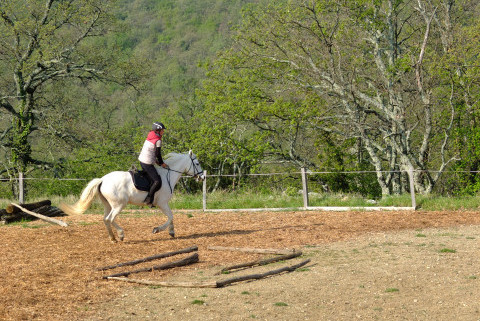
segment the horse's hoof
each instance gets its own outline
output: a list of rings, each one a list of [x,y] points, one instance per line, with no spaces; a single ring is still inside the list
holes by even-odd
[[[173,232],[169,232],[169,234],[173,239],[175,237],[175,233]]]
[[[158,227],[157,227],[153,229],[152,233],[154,234],[159,233],[159,231]]]

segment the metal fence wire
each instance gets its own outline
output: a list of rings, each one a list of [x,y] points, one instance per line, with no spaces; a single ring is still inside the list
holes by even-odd
[[[360,206],[311,206],[310,196],[315,194],[329,192],[330,188],[348,189],[353,193],[359,192],[376,193],[378,188],[372,181],[377,172],[371,171],[341,172],[330,172],[326,171],[314,172],[302,168],[297,172],[285,172],[235,175],[210,175],[204,170],[205,179],[202,185],[191,183],[188,176],[183,176],[178,187],[192,193],[192,187],[202,190],[202,211],[240,211],[244,210],[255,211],[309,210],[343,211],[367,208]],[[301,194],[302,204],[296,207],[268,207],[241,209],[219,209],[208,206],[208,194],[219,188],[233,190],[239,190],[243,188],[254,190],[260,193],[264,191],[270,191],[274,188],[283,190],[288,194]],[[89,180],[88,178],[41,178],[25,177],[21,175],[17,178],[11,179],[0,179],[4,184],[0,184],[0,199],[14,199],[12,186],[18,183],[18,201],[23,204],[26,192],[30,198],[46,196],[44,191],[48,191],[49,195],[64,196],[79,194]],[[415,210],[416,202],[413,181],[413,171],[403,172],[409,184],[408,189],[411,196],[411,206],[405,207],[387,206],[389,207],[368,206],[368,210]]]

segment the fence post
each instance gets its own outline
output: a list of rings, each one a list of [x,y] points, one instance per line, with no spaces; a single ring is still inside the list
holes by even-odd
[[[23,172],[19,172],[19,180],[18,184],[19,190],[19,200],[18,200],[20,204],[23,204],[24,202],[24,183]]]
[[[306,173],[304,166],[301,169],[302,180],[303,194],[303,200],[304,208],[307,209],[309,204],[308,199],[308,187]]]
[[[416,209],[416,200],[415,196],[414,179],[414,171],[413,166],[411,166],[408,171],[409,178],[410,184],[410,188],[412,207],[414,209]]]
[[[207,172],[208,171],[204,170],[203,175],[204,175],[203,186],[202,191],[203,189],[203,211],[206,211],[207,207],[206,200],[207,187],[206,183],[207,179]]]

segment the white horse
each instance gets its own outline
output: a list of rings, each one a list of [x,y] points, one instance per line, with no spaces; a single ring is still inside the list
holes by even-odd
[[[109,235],[112,241],[116,242],[115,236],[112,230],[112,225],[117,231],[118,238],[123,242],[124,236],[124,231],[115,221],[116,216],[120,213],[127,204],[143,205],[148,192],[139,190],[134,186],[130,172],[116,171],[105,175],[101,178],[96,178],[90,181],[83,191],[79,200],[73,205],[61,204],[60,207],[65,213],[72,215],[81,214],[87,210],[97,194],[104,205],[104,222]],[[174,237],[173,214],[168,204],[173,194],[174,187],[184,172],[200,181],[204,179],[203,171],[199,162],[195,155],[191,152],[183,154],[171,153],[165,156],[165,162],[170,168],[155,167],[162,180],[162,187],[154,194],[154,200],[152,204],[159,207],[168,218],[166,223],[153,229],[153,233],[157,233],[164,230],[168,227],[170,236]]]

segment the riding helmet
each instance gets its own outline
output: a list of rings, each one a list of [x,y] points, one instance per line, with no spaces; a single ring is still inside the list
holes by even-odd
[[[152,130],[155,131],[159,131],[163,129],[166,129],[163,123],[159,122],[154,122],[152,126]]]

